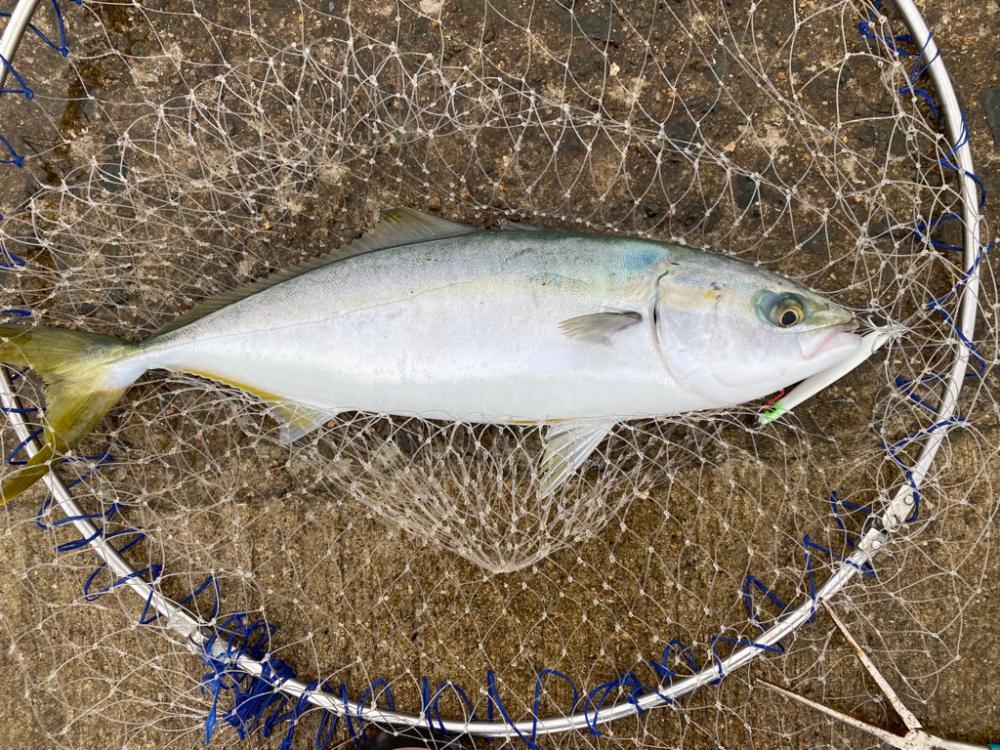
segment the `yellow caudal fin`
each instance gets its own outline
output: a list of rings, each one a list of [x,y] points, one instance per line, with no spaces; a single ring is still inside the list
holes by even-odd
[[[25,490],[49,471],[51,460],[72,449],[87,432],[91,430],[118,401],[139,372],[125,372],[116,367],[134,350],[133,346],[113,337],[55,328],[8,325],[0,327],[0,362],[15,366],[32,368],[44,381],[46,402],[42,449],[14,473],[4,478],[0,492],[0,504],[6,503]]]

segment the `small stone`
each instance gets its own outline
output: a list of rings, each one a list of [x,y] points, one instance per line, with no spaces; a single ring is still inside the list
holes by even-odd
[[[225,108],[220,115],[220,122],[230,136],[235,136],[240,134],[246,127],[246,120],[238,114]]]
[[[99,182],[104,189],[110,192],[118,192],[124,188],[128,170],[121,152],[116,142],[110,139],[103,149],[99,158],[98,167]]]
[[[564,31],[585,36],[595,41],[617,46],[620,42],[620,32],[617,26],[616,19],[608,13],[603,14],[590,12],[571,12],[563,25]]]
[[[410,26],[410,33],[412,38],[416,41],[425,41],[430,40],[436,37],[435,24],[428,16],[421,16],[414,21]]]
[[[582,45],[579,49],[575,49],[570,62],[571,71],[575,77],[585,80],[604,75],[606,60],[605,54],[589,45]]]
[[[721,109],[719,102],[718,97],[706,96],[697,96],[692,98],[687,102],[687,106],[690,111],[700,116],[705,116]]]
[[[819,254],[828,250],[827,238],[825,233],[821,227],[817,227],[802,244],[802,248],[805,252],[813,254]]]
[[[690,119],[663,124],[663,130],[666,136],[673,141],[677,142],[681,147],[694,141],[697,130],[697,126],[695,122]]]
[[[440,210],[442,206],[442,202],[440,197],[436,195],[431,195],[428,199],[427,205],[429,209],[436,212]]]
[[[750,205],[759,200],[759,193],[757,183],[751,178],[745,175],[739,174],[734,179],[734,193],[737,204],[741,209],[746,210]]]
[[[725,47],[719,47],[716,51],[714,59],[711,65],[709,79],[721,84],[723,80],[729,77],[730,73],[729,54]]]
[[[874,127],[866,126],[857,127],[856,136],[857,143],[862,147],[868,147],[874,145],[876,138],[876,131]]]
[[[942,249],[953,248],[961,248],[963,244],[963,227],[961,222],[957,221],[940,221],[933,229],[930,234],[931,239],[938,244],[937,246]]]
[[[905,133],[899,128],[887,123],[881,126],[882,136],[882,143],[889,156],[896,157],[906,156],[907,152],[907,141]]]

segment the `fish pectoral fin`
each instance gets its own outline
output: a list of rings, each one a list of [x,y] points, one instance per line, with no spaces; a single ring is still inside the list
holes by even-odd
[[[643,318],[641,313],[633,311],[624,311],[620,312],[600,312],[571,318],[561,321],[559,325],[562,332],[568,337],[594,343],[608,344],[611,335],[641,322]]]
[[[290,445],[302,437],[312,432],[334,417],[336,413],[331,413],[314,407],[289,401],[269,401],[269,412],[279,421],[281,428],[279,438],[283,444]]]
[[[550,495],[556,490],[580,467],[616,424],[614,420],[570,422],[549,427],[544,438],[544,451],[539,470],[539,485],[536,491],[539,498],[544,498]]]

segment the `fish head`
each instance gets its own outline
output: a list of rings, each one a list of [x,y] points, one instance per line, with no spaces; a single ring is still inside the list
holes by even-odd
[[[660,355],[671,376],[702,397],[703,409],[732,406],[766,396],[826,369],[854,353],[861,344],[856,316],[848,309],[798,283],[734,259],[713,256],[705,263],[684,264],[663,274],[657,283],[655,329]]]

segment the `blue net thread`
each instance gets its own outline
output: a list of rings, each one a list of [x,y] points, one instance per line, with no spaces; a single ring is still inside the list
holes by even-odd
[[[58,0],[51,0],[51,4],[55,20],[58,39],[54,40],[42,31],[33,23],[29,23],[27,28],[37,36],[41,41],[64,57],[68,56],[70,51],[67,42],[66,29],[62,10]],[[0,12],[0,18],[9,18],[11,14],[6,12]],[[74,0],[78,5],[82,4],[82,0]]]

